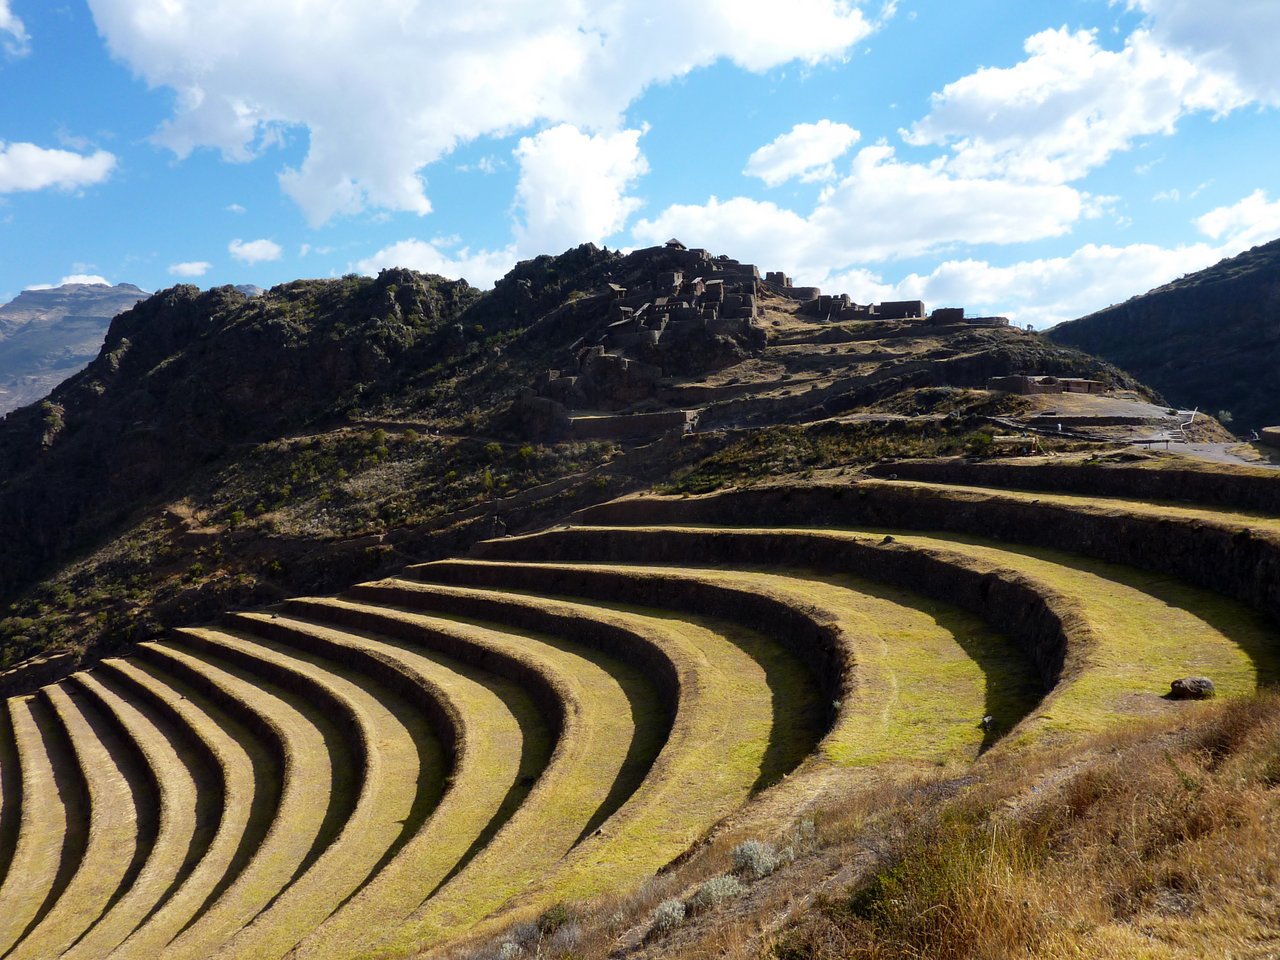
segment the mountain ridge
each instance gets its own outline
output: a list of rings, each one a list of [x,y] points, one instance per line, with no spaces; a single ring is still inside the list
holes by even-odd
[[[1050,341],[1074,347],[1111,361],[1162,393],[1173,404],[1216,412],[1227,411],[1237,431],[1244,433],[1280,422],[1280,384],[1273,372],[1280,367],[1280,240],[1276,240],[1087,316],[1058,325],[1045,333]]]
[[[41,399],[58,384],[84,367],[96,357],[112,318],[150,295],[132,283],[114,284],[66,284],[59,287],[27,290],[0,308],[0,415]]]

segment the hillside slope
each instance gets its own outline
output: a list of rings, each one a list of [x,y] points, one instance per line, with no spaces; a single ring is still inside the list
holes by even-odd
[[[1069,345],[1107,359],[1158,390],[1173,404],[1213,412],[1230,411],[1236,432],[1246,432],[1280,422],[1280,382],[1274,374],[1280,366],[1280,244],[1277,240],[1091,315],[1059,325],[1045,335],[1054,342]]]
[[[131,284],[67,284],[53,289],[25,291],[12,301],[0,307],[0,415],[43,398],[55,386],[84,367],[98,354],[111,319],[146,297],[146,292]]]
[[[751,266],[701,251],[665,246],[624,255],[587,246],[521,263],[491,291],[406,270],[283,284],[251,300],[232,288],[165,290],[115,319],[98,359],[42,401],[0,421],[0,602],[17,603],[0,629],[9,659],[70,642],[77,649],[142,638],[234,604],[266,602],[291,593],[336,589],[358,564],[371,573],[411,560],[438,557],[483,535],[481,516],[518,494],[525,523],[569,508],[561,493],[600,498],[714,453],[735,430],[809,424],[847,415],[871,418],[824,448],[850,451],[879,430],[920,432],[928,454],[981,425],[962,414],[974,404],[1003,403],[980,391],[990,377],[1017,372],[1092,377],[1132,390],[1141,386],[1114,367],[1016,328],[867,317],[842,320],[803,312],[808,292],[766,283]],[[674,425],[699,424],[687,444],[645,447]],[[534,503],[540,486],[569,483],[574,491],[549,488],[544,506]],[[589,475],[609,465],[612,479]]]

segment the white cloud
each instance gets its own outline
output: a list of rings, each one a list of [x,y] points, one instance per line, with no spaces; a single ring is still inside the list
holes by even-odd
[[[43,190],[51,187],[66,190],[73,190],[102,182],[112,173],[117,160],[112,154],[100,150],[90,155],[83,155],[66,150],[42,148],[30,143],[5,143],[0,140],[0,194],[14,192]]]
[[[1024,261],[1001,267],[978,259],[947,260],[925,275],[911,274],[895,283],[873,286],[870,297],[850,288],[855,299],[922,299],[930,306],[964,306],[971,315],[997,314],[1041,328],[1084,315],[1142,293],[1180,275],[1202,269],[1220,259],[1220,250],[1206,243],[1167,248],[1149,244],[1122,246],[1088,244],[1065,256]],[[866,280],[865,275],[839,275],[822,281],[834,291]]]
[[[17,56],[25,55],[29,49],[29,38],[23,23],[11,10],[9,0],[0,0],[0,50],[10,55]]]
[[[1182,51],[1209,70],[1230,76],[1251,98],[1270,105],[1280,105],[1280,60],[1276,56],[1276,38],[1280,36],[1280,5],[1273,0],[1232,0],[1228,3],[1214,4],[1196,0],[1129,0],[1129,6],[1147,12],[1153,37],[1168,47]]]
[[[848,176],[825,189],[814,208],[806,217],[771,203],[741,197],[722,202],[714,198],[703,205],[673,205],[653,219],[638,221],[633,232],[638,241],[658,243],[673,235],[697,246],[729,251],[800,277],[821,276],[849,265],[923,254],[963,244],[1009,244],[1064,235],[1075,222],[1096,212],[1097,200],[1069,187],[958,177],[938,163],[925,165],[899,162],[891,148],[882,144],[859,150]]]
[[[816,182],[833,179],[835,175],[834,161],[845,154],[861,136],[860,132],[845,124],[824,119],[815,124],[805,123],[797,124],[788,132],[756,150],[748,159],[744,173],[762,179],[768,186],[775,186],[797,177],[804,182]]]
[[[236,238],[228,246],[229,253],[236,259],[244,263],[249,264],[279,260],[282,254],[282,249],[280,245],[268,239],[260,239],[246,242]]]
[[[1260,189],[1235,204],[1218,208],[1196,219],[1193,224],[1214,243],[1193,243],[1170,248],[1149,244],[1121,246],[1087,244],[1065,256],[1024,261],[1000,267],[979,259],[948,260],[924,275],[914,273],[894,282],[886,282],[882,275],[863,270],[841,271],[815,280],[834,292],[847,292],[862,302],[890,299],[922,299],[932,306],[966,306],[971,314],[998,313],[1041,328],[1094,312],[1206,267],[1280,235],[1280,200],[1273,201]]]
[[[192,261],[172,264],[167,268],[170,275],[186,278],[195,278],[204,276],[211,268],[212,264],[205,261]]]
[[[231,203],[225,208],[227,212],[239,215],[246,213],[246,208],[242,205],[238,203]]]
[[[628,217],[640,206],[641,201],[626,194],[631,185],[650,169],[638,145],[642,130],[624,130],[617,133],[590,135],[572,126],[563,124],[521,140],[513,153],[521,168],[515,198],[522,217],[515,227],[517,248],[523,254],[557,253],[583,242],[598,242],[622,229]]]
[[[88,0],[109,50],[152,85],[177,91],[177,112],[157,136],[182,157],[200,145],[218,148],[230,159],[245,160],[304,127],[308,151],[300,166],[281,173],[281,184],[314,223],[373,207],[421,213],[431,210],[421,170],[463,143],[532,126],[566,123],[591,131],[613,131],[624,110],[648,87],[722,60],[757,72],[793,61],[812,63],[842,56],[875,27],[851,0],[791,0],[783,16],[771,0],[621,0],[593,5],[576,0],[483,0],[463,5],[424,0],[372,0],[357,5],[336,0],[302,0],[289,4],[234,0],[203,4],[138,0]]]
[[[1266,192],[1259,189],[1235,204],[1215,209],[1196,219],[1195,224],[1205,235],[1228,246],[1241,250],[1276,239],[1280,234],[1280,200],[1270,201]]]
[[[1071,32],[1064,28],[1036,33],[1024,43],[1028,58],[1010,68],[984,68],[950,84],[933,96],[930,113],[902,134],[913,145],[951,145],[950,168],[964,176],[1004,176],[1028,182],[1064,183],[1079,179],[1142,136],[1173,133],[1180,118],[1196,110],[1222,114],[1245,104],[1249,99],[1229,76],[1163,48],[1146,30],[1133,33],[1119,52],[1102,49],[1094,31]]]
[[[77,273],[63,277],[55,284],[34,284],[26,286],[25,290],[37,291],[54,289],[61,286],[74,284],[111,286],[111,282],[102,276]]]
[[[373,275],[383,268],[404,267],[453,279],[465,279],[478,288],[489,288],[513,267],[517,258],[515,247],[492,251],[473,251],[464,247],[451,254],[436,242],[408,239],[388,246],[356,264],[356,269],[367,275]]]

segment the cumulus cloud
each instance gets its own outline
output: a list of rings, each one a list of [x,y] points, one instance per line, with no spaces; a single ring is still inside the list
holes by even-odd
[[[383,268],[404,267],[453,279],[465,279],[478,288],[489,288],[515,265],[517,254],[514,246],[494,251],[473,251],[465,247],[449,252],[448,245],[439,241],[408,239],[388,246],[356,264],[356,270],[371,276]]]
[[[0,140],[0,194],[14,192],[35,191],[50,188],[73,190],[99,183],[107,179],[116,166],[116,157],[110,153],[101,150],[85,155],[65,150],[42,148],[30,143],[5,143]]]
[[[1087,244],[1066,256],[1022,261],[1000,267],[979,259],[948,260],[924,275],[913,273],[894,283],[886,284],[877,276],[871,275],[873,295],[862,299],[924,299],[928,304],[965,306],[973,316],[993,312],[1041,328],[1087,314],[1146,291],[1183,274],[1204,268],[1220,259],[1220,249],[1201,243],[1169,248],[1148,244],[1121,246]],[[823,281],[834,290],[848,283],[851,294],[858,295],[858,283],[869,279],[866,274],[836,275]]]
[[[1212,243],[1202,242],[1166,247],[1151,244],[1115,245],[1087,244],[1065,256],[994,265],[986,260],[970,258],[947,260],[926,274],[913,273],[900,279],[887,281],[882,274],[860,269],[813,275],[813,281],[834,291],[848,292],[861,301],[892,299],[923,299],[929,304],[966,306],[971,313],[992,312],[1042,328],[1091,313],[1213,264],[1280,235],[1280,201],[1270,201],[1264,191],[1258,190],[1236,203],[1209,211],[1192,222]]]
[[[280,245],[268,239],[260,239],[246,242],[236,238],[229,243],[228,250],[232,257],[246,264],[253,264],[278,260],[282,257],[282,249]]]
[[[860,138],[860,132],[845,124],[824,119],[815,124],[805,123],[797,124],[789,132],[751,153],[743,173],[762,179],[768,186],[775,186],[797,177],[803,182],[815,182],[833,179],[835,175],[834,161],[844,155]]]
[[[0,0],[0,51],[13,56],[20,56],[26,54],[29,49],[29,38],[23,23],[12,11],[8,0]]]
[[[1250,98],[1271,105],[1280,105],[1280,61],[1275,54],[1275,40],[1280,34],[1280,5],[1272,0],[1236,0],[1223,4],[1207,4],[1198,0],[1129,0],[1129,7],[1148,14],[1150,30],[1157,41],[1190,57],[1207,70],[1230,76]]]
[[[1243,249],[1275,239],[1280,233],[1280,200],[1270,201],[1266,192],[1259,189],[1235,204],[1215,209],[1196,219],[1195,224],[1205,235],[1215,240],[1222,240],[1226,245]]]
[[[826,188],[807,217],[777,205],[741,197],[722,202],[713,197],[705,204],[671,206],[654,218],[638,221],[633,231],[637,240],[656,243],[672,236],[713,249],[729,250],[800,277],[823,275],[855,264],[919,255],[964,244],[1009,244],[1064,235],[1076,221],[1095,212],[1096,200],[1070,187],[962,177],[949,172],[941,163],[917,164],[898,161],[892,148],[882,144],[859,150],[846,177]]]
[[[902,134],[913,145],[951,146],[950,168],[962,176],[1005,176],[1028,182],[1065,183],[1079,179],[1143,136],[1174,133],[1177,122],[1190,112],[1207,111],[1220,115],[1245,104],[1249,99],[1231,76],[1162,46],[1148,31],[1136,31],[1118,52],[1100,47],[1095,31],[1071,32],[1064,28],[1036,33],[1024,43],[1028,58],[1010,68],[983,68],[950,84],[933,96],[930,113]]]
[[[619,0],[606,4],[585,4],[577,0],[485,0],[460,6],[432,0],[373,0],[361,4],[324,0],[278,4],[249,0],[220,0],[218,4],[156,3],[151,0],[88,0],[98,26],[112,53],[150,83],[177,91],[177,111],[157,136],[181,157],[200,146],[218,148],[230,159],[247,160],[304,127],[309,149],[299,167],[282,172],[281,185],[315,223],[372,207],[421,213],[431,210],[421,170],[464,142],[533,126],[566,123],[591,131],[614,130],[623,111],[646,88],[724,59],[754,72],[797,60],[809,63],[842,56],[875,26],[851,0],[792,0],[784,17],[770,0]]]
[[[515,198],[521,217],[516,226],[517,247],[525,256],[560,251],[583,242],[598,242],[622,229],[629,216],[640,206],[641,200],[626,193],[633,183],[650,169],[638,146],[642,130],[625,130],[615,133],[590,135],[569,124],[562,124],[521,140],[513,153],[521,168]]]
[[[186,278],[195,278],[204,276],[211,268],[212,264],[205,261],[192,261],[172,264],[167,268],[170,275]]]

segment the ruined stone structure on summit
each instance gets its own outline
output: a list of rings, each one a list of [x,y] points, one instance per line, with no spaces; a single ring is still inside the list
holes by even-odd
[[[1023,395],[1075,393],[1084,394],[1105,394],[1108,389],[1106,384],[1100,381],[1080,378],[1059,377],[1044,375],[1016,375],[993,378],[988,382],[988,388],[992,390]]]

